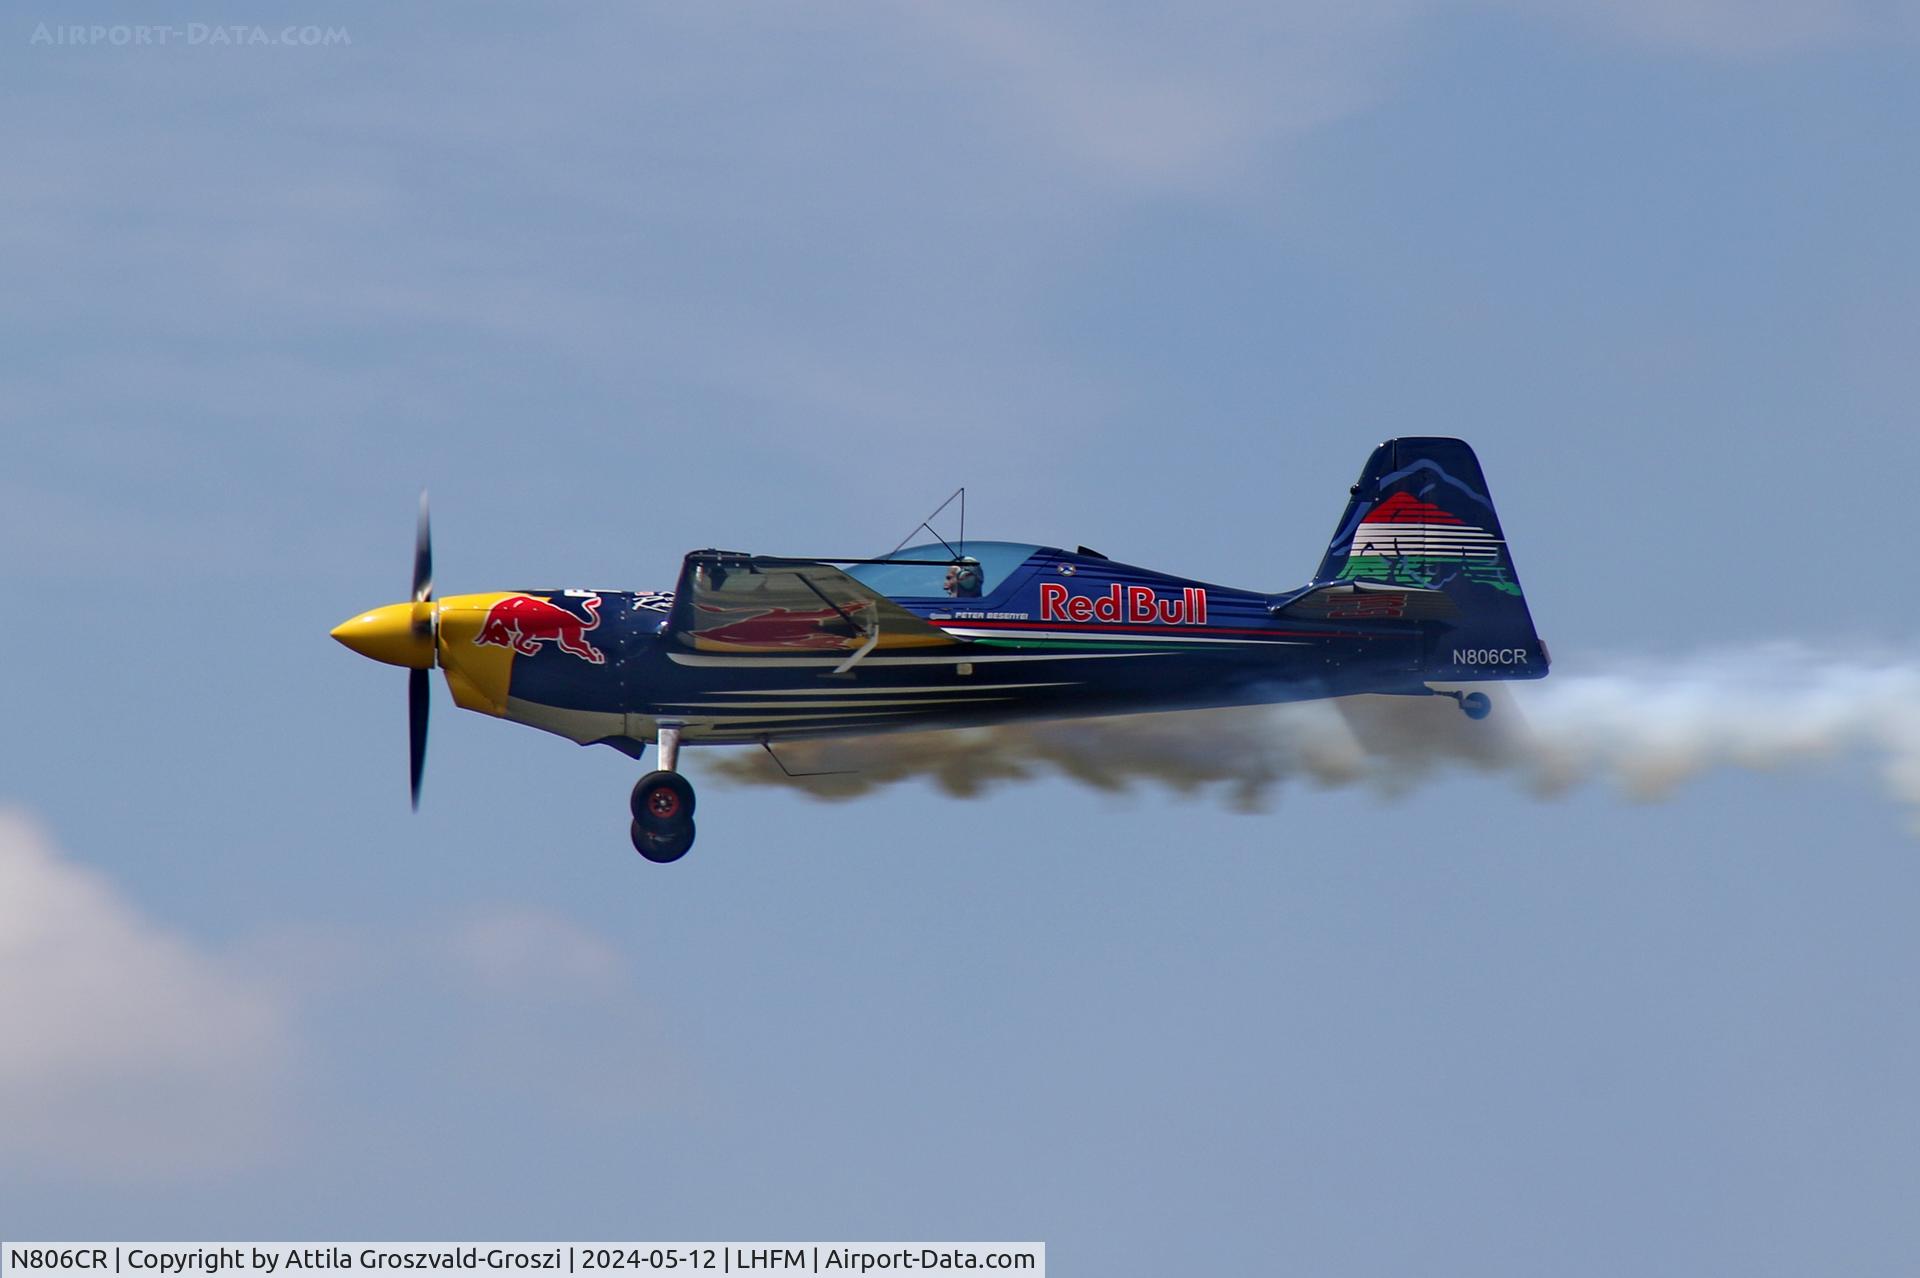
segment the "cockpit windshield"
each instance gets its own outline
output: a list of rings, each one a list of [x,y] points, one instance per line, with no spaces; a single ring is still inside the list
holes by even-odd
[[[929,597],[978,598],[992,594],[1007,577],[1025,563],[1039,548],[1028,544],[971,540],[952,546],[940,543],[905,548],[888,555],[885,560],[925,561],[916,563],[877,562],[847,566],[846,571],[864,585],[882,595],[897,598]]]

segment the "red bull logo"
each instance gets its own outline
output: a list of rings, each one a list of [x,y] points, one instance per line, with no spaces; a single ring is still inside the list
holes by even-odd
[[[605,655],[586,640],[585,634],[599,625],[600,598],[596,595],[581,599],[581,607],[589,614],[585,620],[550,601],[525,595],[515,595],[494,604],[474,641],[476,645],[506,646],[523,655],[537,655],[544,643],[552,642],[565,652],[594,664],[603,664]]]
[[[721,624],[704,624],[695,632],[696,638],[751,648],[783,648],[836,650],[846,648],[859,637],[851,636],[846,621],[846,615],[861,616],[866,605],[855,603],[847,615],[832,607],[815,610],[799,610],[776,607]]]
[[[1051,582],[1040,585],[1041,621],[1046,622],[1103,622],[1119,624],[1207,625],[1207,591],[1200,587],[1184,587],[1177,598],[1163,598],[1149,586],[1112,584],[1105,594],[1097,596],[1074,595],[1065,584]]]

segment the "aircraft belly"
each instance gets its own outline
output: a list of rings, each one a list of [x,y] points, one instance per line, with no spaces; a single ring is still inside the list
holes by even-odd
[[[637,643],[601,667],[557,655],[517,660],[504,716],[581,743],[606,742],[631,753],[656,738],[661,722],[679,724],[686,743],[750,742],[981,725],[1015,720],[1050,719],[1279,702],[1358,691],[1375,691],[1408,667],[1402,643],[1329,636],[1329,641],[1295,646],[1224,644],[1203,649],[1076,652],[984,646],[961,660],[871,656],[843,675],[834,673],[846,658],[795,658],[694,653]]]
[[[833,676],[830,670],[762,660],[750,667],[702,669],[676,693],[649,697],[632,725],[647,731],[661,719],[683,724],[683,741],[756,741],[958,727],[1022,719],[1061,718],[1284,701],[1327,694],[1327,678],[1317,662],[1281,667],[1263,652],[1256,659],[1223,653],[1200,655],[1155,652],[1019,663],[972,662],[969,675],[951,660],[917,671],[895,667]]]

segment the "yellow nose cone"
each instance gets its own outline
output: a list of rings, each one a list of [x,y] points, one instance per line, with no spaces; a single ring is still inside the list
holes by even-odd
[[[434,666],[434,644],[430,625],[432,604],[394,604],[377,608],[341,623],[330,632],[333,638],[363,656],[392,665],[425,669]]]

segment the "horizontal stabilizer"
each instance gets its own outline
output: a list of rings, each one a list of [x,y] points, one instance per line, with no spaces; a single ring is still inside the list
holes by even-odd
[[[1274,615],[1295,620],[1338,621],[1445,621],[1458,615],[1458,606],[1445,591],[1406,587],[1387,586],[1369,582],[1351,581],[1309,587],[1274,603],[1271,608]]]

